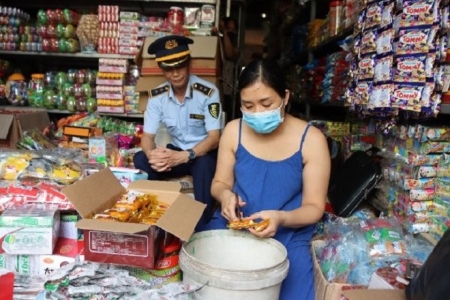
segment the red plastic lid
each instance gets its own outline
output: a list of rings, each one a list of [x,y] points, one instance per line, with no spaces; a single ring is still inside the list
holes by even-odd
[[[177,251],[181,248],[181,242],[177,239],[176,239],[168,245],[166,245],[163,249],[164,253],[169,253]]]

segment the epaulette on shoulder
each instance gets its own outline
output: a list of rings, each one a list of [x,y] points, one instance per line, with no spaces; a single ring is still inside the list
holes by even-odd
[[[150,97],[154,97],[169,91],[169,87],[170,86],[167,85],[163,86],[150,90]]]
[[[193,86],[194,90],[196,90],[209,97],[214,93],[215,89],[213,88],[211,88],[199,83],[194,83]]]

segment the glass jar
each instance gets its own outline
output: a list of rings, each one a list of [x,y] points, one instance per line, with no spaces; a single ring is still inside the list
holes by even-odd
[[[36,73],[38,74],[33,74],[31,75],[31,79],[28,85],[28,99],[30,106],[37,107],[43,107],[43,103],[44,83],[44,74]]]
[[[9,77],[5,87],[5,91],[8,102],[12,105],[21,106],[27,105],[27,100],[28,96],[27,85],[25,79],[23,75],[19,73],[14,73]]]
[[[138,80],[140,76],[140,73],[137,65],[131,65],[129,69],[128,75],[127,78],[127,84],[130,85],[134,86],[136,85]]]
[[[170,24],[174,26],[178,25],[182,25],[184,21],[184,13],[182,8],[181,7],[171,6],[167,14],[167,19],[169,23]]]

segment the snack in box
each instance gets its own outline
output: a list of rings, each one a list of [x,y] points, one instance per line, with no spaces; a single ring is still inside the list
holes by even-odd
[[[136,223],[146,224],[150,225],[155,224],[164,213],[169,206],[159,200],[156,195],[150,194],[146,194],[135,191],[130,191],[127,193],[122,195],[113,207],[93,216],[94,219],[113,221]]]

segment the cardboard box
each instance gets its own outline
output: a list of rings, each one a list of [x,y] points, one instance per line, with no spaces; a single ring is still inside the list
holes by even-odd
[[[405,291],[403,290],[381,290],[368,289],[364,290],[346,290],[341,293],[349,300],[406,300]]]
[[[82,256],[83,252],[83,242],[69,239],[59,239],[55,248],[55,253],[51,255],[14,255],[0,254],[0,268],[4,268],[19,274],[35,276],[33,275],[48,275],[67,264],[74,263],[77,259],[81,261],[83,260]]]
[[[0,229],[1,245],[0,253],[15,254],[52,254],[59,234],[60,226],[60,215],[59,211],[47,209],[44,207],[40,207],[33,205],[26,205],[19,208],[13,208],[5,210],[0,218]]]
[[[311,250],[312,254],[314,269],[315,293],[315,300],[340,300],[343,286],[347,286],[350,284],[331,283],[327,281],[322,272],[314,250],[316,245],[324,241],[317,240],[312,242]]]
[[[188,46],[190,47],[192,60],[191,61],[191,73],[196,75],[215,76],[221,76],[221,58],[218,37],[214,36],[190,36],[189,38],[193,39],[194,43]],[[147,37],[135,60],[136,64],[141,67],[141,76],[156,75],[163,75],[155,60],[153,55],[148,54],[147,50],[150,44],[160,37]]]
[[[89,261],[127,265],[145,268],[150,268],[154,266],[157,255],[159,239],[163,236],[164,231],[169,232],[184,241],[188,240],[193,233],[195,227],[203,212],[205,205],[179,192],[181,184],[174,182],[139,180],[131,183],[128,189],[157,195],[159,200],[171,205],[154,226],[141,224],[113,222],[91,219],[94,214],[99,213],[113,206],[121,195],[127,192],[108,167],[66,187],[62,191],[74,206],[82,218],[77,224],[78,228],[82,229],[84,233],[84,247],[85,259]]]
[[[135,88],[135,91],[140,93],[139,96],[139,101],[138,110],[144,112],[145,112],[148,103],[149,95],[149,91],[153,89],[167,81],[165,77],[161,75],[162,76],[152,76],[142,77],[139,79]],[[199,76],[199,77],[212,83],[216,85],[216,88],[220,86],[219,78],[215,76]],[[219,90],[216,91],[219,93]]]
[[[46,111],[42,111],[16,108],[9,108],[0,110],[0,148],[9,148],[16,149],[16,144],[22,137],[24,131],[36,128],[42,130],[51,123]]]
[[[123,187],[127,188],[133,181],[142,180],[147,180],[149,175],[145,172],[137,169],[126,168],[120,167],[111,167],[112,172],[119,181]]]

